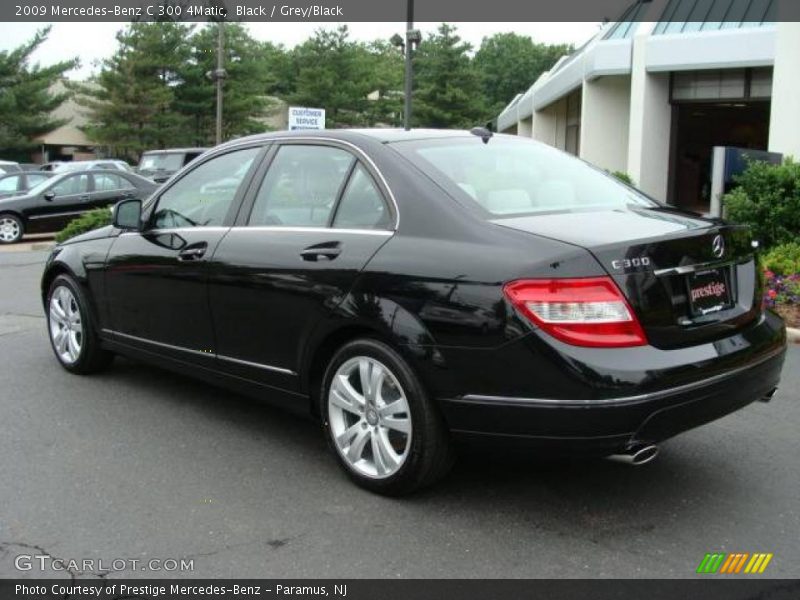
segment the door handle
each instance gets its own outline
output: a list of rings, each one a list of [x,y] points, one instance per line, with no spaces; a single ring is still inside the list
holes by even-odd
[[[200,242],[202,243],[193,244],[185,248],[178,253],[178,260],[183,262],[188,261],[195,261],[201,259],[204,255],[208,247],[206,242]]]
[[[333,260],[341,254],[341,242],[326,242],[314,245],[306,248],[299,253],[303,260],[308,261],[315,262],[321,259],[329,260]]]
[[[79,200],[84,201],[89,200],[89,195],[81,195],[79,198]]]

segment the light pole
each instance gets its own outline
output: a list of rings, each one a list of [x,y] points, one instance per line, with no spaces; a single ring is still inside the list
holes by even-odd
[[[224,68],[224,21],[218,21],[218,28],[216,60],[216,69],[205,74],[216,84],[216,116],[215,139],[215,145],[219,145],[222,141],[223,98],[223,86],[227,73]]]
[[[414,50],[419,44],[421,40],[421,35],[419,31],[414,29],[414,0],[407,0],[407,25],[405,39],[396,34],[391,39],[392,44],[404,51],[405,67],[404,96],[404,130],[411,130],[412,103],[413,79],[413,54]]]

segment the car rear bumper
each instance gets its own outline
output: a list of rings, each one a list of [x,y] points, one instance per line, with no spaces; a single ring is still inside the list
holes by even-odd
[[[657,442],[721,417],[760,399],[768,400],[778,385],[786,350],[784,338],[759,349],[742,350],[749,356],[740,358],[737,366],[681,385],[641,393],[594,399],[558,399],[467,394],[442,400],[441,407],[450,429],[458,437],[481,440],[504,441],[514,445],[542,445],[554,450],[583,451],[600,454],[617,452],[636,442]]]

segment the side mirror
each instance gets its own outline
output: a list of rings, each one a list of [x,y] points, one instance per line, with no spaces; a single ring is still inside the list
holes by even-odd
[[[137,231],[142,229],[142,202],[138,199],[129,199],[118,202],[115,206],[113,212],[113,225],[119,229],[128,230],[135,230]]]
[[[43,196],[46,201],[52,201],[56,196],[55,192],[51,191],[49,191],[45,192],[44,196]]]

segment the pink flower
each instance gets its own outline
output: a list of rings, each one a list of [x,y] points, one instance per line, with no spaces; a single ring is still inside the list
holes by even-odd
[[[765,276],[770,279],[774,278],[775,276],[774,272],[773,272],[770,270],[765,270]]]
[[[768,295],[771,299],[773,299],[777,296],[777,292],[774,290],[769,290]]]

